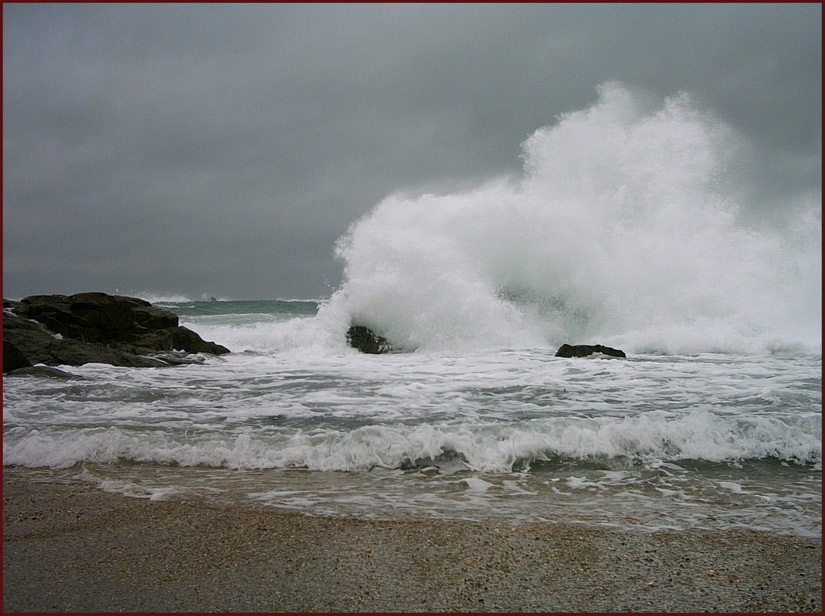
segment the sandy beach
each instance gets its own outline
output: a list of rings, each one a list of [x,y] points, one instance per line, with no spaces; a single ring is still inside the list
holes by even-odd
[[[643,533],[570,525],[443,522],[430,520],[394,521],[318,518],[253,507],[219,507],[200,502],[142,500],[108,493],[61,475],[8,468],[3,477],[3,612],[368,612],[821,612],[821,541],[750,531],[702,531]]]

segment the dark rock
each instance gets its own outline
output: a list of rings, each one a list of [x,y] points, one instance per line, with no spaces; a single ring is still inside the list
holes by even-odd
[[[134,324],[147,329],[157,329],[170,328],[179,326],[178,316],[170,311],[150,305],[137,305],[132,310],[131,316]]]
[[[391,351],[391,346],[385,338],[376,334],[366,326],[354,325],[349,328],[346,335],[348,343],[353,347],[364,353],[373,354],[379,354]]]
[[[601,345],[575,345],[563,344],[558,350],[555,356],[567,358],[576,357],[585,357],[593,354],[600,353],[608,356],[625,358],[626,354],[621,350]]]
[[[77,379],[77,376],[55,368],[39,365],[17,369],[7,376],[31,376],[48,378],[69,379]]]
[[[3,373],[6,373],[23,368],[31,367],[31,363],[19,349],[13,344],[4,338],[3,343],[3,357],[2,361],[3,365]]]
[[[178,326],[178,316],[169,311],[154,307],[148,302],[142,299],[108,295],[104,293],[81,293],[70,296],[56,295],[31,296],[21,300],[20,306],[15,312],[21,316],[38,321],[52,331],[67,337],[86,342],[123,341],[131,334],[141,328],[156,329],[174,327]]]
[[[179,326],[168,329],[172,335],[172,341],[171,348],[184,350],[191,353],[202,353],[221,354],[229,352],[227,348],[212,342],[205,341],[195,332],[183,326]]]
[[[147,367],[169,365],[162,361],[144,357],[130,345],[91,343],[75,340],[50,331],[42,324],[6,312],[3,318],[3,338],[12,342],[30,362],[51,365],[80,365],[88,363],[104,363],[121,366],[140,367]],[[152,349],[145,349],[145,353],[151,353]]]
[[[58,295],[29,296],[18,303],[4,300],[3,338],[15,345],[30,362],[51,365],[80,365],[88,363],[106,363],[119,366],[144,367],[173,365],[198,361],[182,356],[180,352],[220,354],[230,352],[226,347],[202,340],[195,332],[179,325],[178,318],[174,313],[154,306],[142,299],[96,293],[81,293],[70,296]]]

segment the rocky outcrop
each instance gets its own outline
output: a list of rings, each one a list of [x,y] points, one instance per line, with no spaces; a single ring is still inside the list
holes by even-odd
[[[373,354],[381,354],[391,351],[391,344],[384,338],[376,334],[371,330],[365,326],[355,325],[349,328],[346,335],[348,344],[353,347],[364,353]]]
[[[22,352],[13,344],[4,338],[3,343],[3,357],[2,361],[3,365],[3,373],[7,373],[19,369],[33,366],[32,365]]]
[[[585,357],[590,355],[599,353],[607,356],[624,358],[627,355],[621,350],[601,345],[575,345],[563,344],[558,350],[555,356],[567,358],[578,357]]]
[[[143,367],[172,365],[197,361],[188,355],[196,353],[222,354],[229,352],[227,348],[215,343],[205,341],[195,332],[179,325],[178,318],[174,313],[154,306],[142,299],[97,293],[81,293],[73,295],[46,295],[30,296],[18,302],[4,301],[3,328],[5,373],[5,343],[9,342],[31,363],[78,365],[89,363],[106,363],[119,366]]]

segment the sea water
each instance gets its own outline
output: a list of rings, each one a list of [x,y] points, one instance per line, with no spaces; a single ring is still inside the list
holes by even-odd
[[[818,195],[779,205],[782,221],[759,225],[743,215],[751,198],[732,170],[742,151],[735,133],[681,95],[653,106],[617,84],[605,84],[595,106],[560,117],[524,142],[524,173],[459,193],[391,195],[350,228],[334,248],[344,267],[343,283],[329,297],[311,300],[194,301],[186,297],[144,297],[178,314],[182,324],[231,349],[231,355],[201,356],[201,363],[164,368],[127,368],[96,364],[62,368],[70,378],[5,376],[3,465],[48,469],[127,495],[155,499],[183,498],[296,511],[313,515],[582,523],[648,530],[739,527],[821,537],[821,224]],[[369,326],[393,343],[394,353],[364,355],[346,344],[346,329],[353,323]],[[556,358],[560,344],[604,344],[623,349],[629,357]]]

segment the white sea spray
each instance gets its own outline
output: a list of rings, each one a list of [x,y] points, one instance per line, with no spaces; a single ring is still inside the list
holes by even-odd
[[[410,348],[531,347],[594,339],[621,344],[633,351],[655,350],[669,353],[722,352],[761,352],[788,344],[821,351],[821,200],[801,194],[802,205],[774,204],[776,209],[794,212],[784,226],[756,228],[741,216],[747,193],[733,171],[746,149],[737,133],[707,112],[699,110],[686,93],[673,96],[654,108],[620,84],[609,83],[599,87],[600,99],[590,108],[560,116],[554,124],[536,131],[523,145],[524,171],[521,177],[496,179],[473,190],[451,194],[394,194],[382,201],[338,242],[337,253],[344,265],[345,281],[321,312],[341,327],[350,320],[374,327],[400,346]]]

